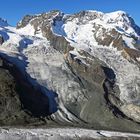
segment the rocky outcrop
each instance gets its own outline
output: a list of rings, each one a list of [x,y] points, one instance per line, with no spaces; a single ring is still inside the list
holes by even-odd
[[[133,60],[138,61],[136,62],[140,61],[138,59],[140,56],[140,51],[133,49],[128,48],[124,48],[122,52],[122,54],[126,59],[130,61]]]
[[[95,31],[94,36],[99,45],[107,46],[111,46],[109,45],[113,44],[111,45],[115,47],[119,50],[121,50],[126,47],[126,46],[121,34],[114,29],[113,29],[109,31],[108,31],[104,28],[100,26],[96,25],[95,27]],[[100,36],[97,35],[100,33]]]
[[[47,38],[50,42],[50,45],[55,49],[60,52],[65,54],[66,55],[69,51],[74,49],[70,44],[64,37],[60,36],[54,35],[51,29],[51,27],[42,26],[42,28],[41,28],[43,36]]]
[[[40,119],[40,118],[44,116],[44,117],[49,115],[48,106],[48,98],[43,94],[42,94],[40,89],[35,88],[26,80],[22,74],[17,68],[15,65],[9,62],[5,59],[2,57],[0,57],[0,125],[20,125],[24,126],[29,125],[39,125],[45,122]]]
[[[35,16],[30,15],[26,15],[23,19],[23,20],[20,21],[17,25],[17,29],[25,27],[31,20],[31,19],[35,17]]]
[[[0,44],[1,46],[4,42],[4,39],[2,35],[0,35]]]

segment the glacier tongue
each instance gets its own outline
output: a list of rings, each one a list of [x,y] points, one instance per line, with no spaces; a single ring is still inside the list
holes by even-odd
[[[78,95],[81,91],[80,86],[75,82],[74,81],[72,74],[72,73],[66,71],[69,71],[65,64],[65,62],[62,54],[51,47],[50,48],[49,44],[42,43],[42,39],[40,43],[41,44],[34,44],[29,46],[24,52],[25,56],[28,58],[28,62],[29,62],[28,66],[26,69],[27,73],[29,73],[32,78],[37,80],[40,85],[49,89],[56,92],[59,100],[58,101],[59,107],[58,105],[59,110],[57,114],[56,113],[56,117],[53,115],[56,120],[59,119],[59,121],[65,121],[63,120],[70,122],[68,121],[78,120],[64,107],[64,103],[75,100],[74,98],[78,96],[82,96],[80,97],[81,99],[83,95]],[[76,88],[77,89],[76,91],[72,90],[72,88]],[[52,102],[50,105],[50,109],[53,104]],[[66,117],[62,116],[64,115],[68,117]],[[69,78],[66,76],[69,75]]]

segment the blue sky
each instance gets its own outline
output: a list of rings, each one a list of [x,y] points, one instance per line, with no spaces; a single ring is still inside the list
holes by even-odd
[[[118,10],[122,10],[125,11],[131,15],[134,19],[136,23],[140,26],[140,0],[1,0],[0,3],[0,17],[7,19],[10,24],[15,25],[24,15],[29,14],[33,14],[45,12],[56,9],[58,9],[64,12],[65,13],[74,13],[83,10],[96,10],[104,12],[109,12]]]

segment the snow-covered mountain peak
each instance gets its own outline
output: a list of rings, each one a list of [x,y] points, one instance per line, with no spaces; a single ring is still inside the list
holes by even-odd
[[[113,25],[114,27],[120,30],[122,30],[126,32],[127,33],[138,36],[139,34],[140,36],[140,29],[135,23],[133,19],[130,15],[123,11],[117,11],[113,12],[104,14],[103,18],[102,20],[107,24]]]
[[[112,19],[112,23],[113,21],[116,22],[114,21],[119,20],[123,22],[125,20],[121,20],[124,18],[128,18],[129,16],[126,12],[122,11],[116,11],[108,13],[104,13],[99,11],[93,10],[84,10],[86,11],[82,11],[78,13],[77,13],[73,15],[77,15],[77,18],[79,15],[79,19],[81,17],[89,17],[87,16],[92,17],[92,21],[93,20],[97,19],[106,20],[106,18],[110,19],[108,18]],[[129,22],[129,20],[127,20],[124,22]]]
[[[129,16],[125,11],[123,11],[119,10],[121,11],[116,11],[107,13],[103,13],[107,15],[108,15],[113,18],[114,18],[114,19],[118,17]]]
[[[110,13],[104,13],[90,10],[86,11],[82,11],[78,13],[69,15],[63,13],[55,10],[50,12],[36,15],[27,15],[18,23],[17,28],[14,28],[9,26],[4,28],[0,33],[4,39],[4,43],[2,39],[0,50],[9,54],[16,58],[16,62],[12,59],[10,60],[16,63],[21,69],[21,63],[28,64],[24,67],[29,75],[38,83],[42,86],[57,93],[58,94],[60,110],[54,116],[55,119],[67,121],[77,121],[77,118],[71,114],[75,114],[79,118],[90,123],[90,120],[86,120],[89,116],[86,117],[83,112],[86,114],[88,107],[94,104],[96,107],[96,99],[97,101],[97,105],[105,101],[101,100],[103,93],[100,91],[103,83],[105,84],[106,75],[102,67],[106,67],[107,71],[113,71],[113,76],[109,77],[110,82],[114,81],[117,87],[116,91],[110,94],[109,98],[110,102],[116,106],[127,116],[135,120],[140,122],[140,117],[137,117],[137,109],[139,112],[139,107],[136,107],[140,104],[139,87],[140,89],[139,83],[140,79],[139,64],[140,53],[138,49],[140,48],[139,35],[140,30],[131,17],[126,13],[122,11],[118,11]],[[88,105],[89,96],[95,98],[95,104],[91,99]],[[76,76],[81,78],[81,79],[73,79],[73,71]],[[132,107],[136,109],[132,112],[135,114],[129,114]],[[101,98],[96,96],[97,92],[101,92]],[[85,103],[85,108],[81,107],[81,102]],[[51,111],[54,110],[53,105],[50,105]],[[48,95],[49,98],[53,98],[54,95]],[[73,106],[77,106],[77,108],[73,110]],[[79,82],[82,78],[82,84]],[[95,87],[91,90],[89,87]],[[134,47],[136,43],[138,47]],[[87,86],[90,82],[91,86]],[[20,59],[20,64],[17,63]],[[98,117],[94,116],[95,120]],[[91,116],[91,123],[93,121]],[[94,115],[89,113],[90,116]],[[96,89],[97,87],[97,91],[93,91]],[[130,103],[130,106],[126,105]],[[46,91],[42,90],[46,93]],[[103,107],[105,107],[104,103]]]
[[[120,22],[130,24],[130,21],[127,13],[122,11],[114,11],[116,12],[106,13],[105,13],[102,20],[103,20],[108,24],[118,24],[118,27]]]
[[[17,25],[17,28],[22,28],[30,24],[34,26],[35,30],[40,30],[41,27],[46,26],[51,26],[51,22],[55,26],[59,25],[59,27],[55,27],[57,28],[61,28],[60,27],[60,23],[63,27],[68,23],[74,24],[71,26],[82,25],[90,24],[93,25],[93,24],[96,26],[102,26],[104,29],[109,30],[115,29],[116,30],[120,33],[129,36],[134,36],[138,38],[138,37],[140,34],[140,28],[136,25],[134,21],[126,12],[122,11],[117,11],[109,13],[105,13],[98,11],[92,10],[82,11],[78,13],[72,14],[65,14],[58,10],[54,10],[47,13],[40,14],[32,16],[33,15],[28,15],[23,18]],[[73,27],[71,27],[69,30],[73,29]],[[58,30],[62,30],[63,29],[56,29]]]
[[[57,10],[52,10],[52,11],[45,13],[33,15],[28,15],[24,16],[24,17],[19,23],[18,21],[17,28],[17,29],[22,28],[23,28],[28,25],[31,24],[31,25],[36,24],[41,26],[43,23],[43,27],[44,26],[52,22],[52,20],[56,18],[56,16],[62,16],[63,14],[61,11]]]

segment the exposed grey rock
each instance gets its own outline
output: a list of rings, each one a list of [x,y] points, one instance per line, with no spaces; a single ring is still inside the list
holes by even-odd
[[[0,44],[1,46],[4,42],[4,39],[2,35],[0,35]]]
[[[25,27],[30,21],[33,17],[36,17],[31,15],[27,15],[23,18],[24,19],[20,21],[17,25],[17,29]]]
[[[16,66],[10,63],[6,60],[4,58],[0,58],[1,63],[0,70],[0,125],[20,125],[24,126],[32,124],[33,125],[39,125],[43,123],[44,123],[40,118],[45,115],[46,116],[49,112],[47,111],[48,107],[48,100],[46,96],[41,93],[38,93],[42,91],[37,91],[37,89],[35,89],[23,78],[22,74],[16,67]]]

